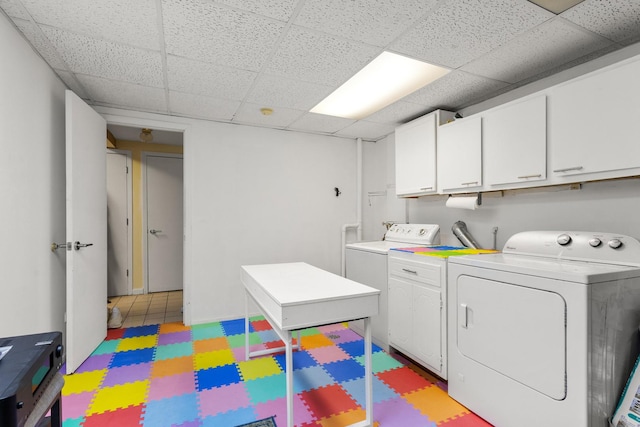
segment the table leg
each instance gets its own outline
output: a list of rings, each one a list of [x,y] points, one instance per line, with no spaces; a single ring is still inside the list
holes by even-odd
[[[247,291],[245,291],[245,360],[248,361],[250,357],[249,338],[249,313],[248,315],[249,296]]]
[[[366,399],[365,403],[366,419],[367,426],[373,426],[373,398],[372,367],[372,340],[371,321],[370,317],[364,318],[365,334],[365,350],[364,354],[365,358],[365,387]]]
[[[287,409],[287,427],[294,427],[293,400],[294,395],[293,382],[293,375],[292,346],[292,335],[291,331],[285,331],[286,343],[285,341],[286,353],[285,367],[286,375],[286,387]]]

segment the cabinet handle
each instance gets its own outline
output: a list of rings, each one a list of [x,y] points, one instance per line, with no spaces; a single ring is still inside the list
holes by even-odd
[[[539,178],[541,177],[541,174],[534,174],[530,175],[520,176],[516,177],[519,179]]]
[[[473,185],[477,185],[478,183],[478,181],[473,181],[475,182],[470,182],[462,183],[460,184],[464,186]]]
[[[419,189],[421,190],[431,190],[433,189],[432,185],[431,187],[423,187]]]
[[[464,303],[460,304],[460,305],[458,322],[461,328],[467,329],[468,327],[468,308],[467,304]]]
[[[552,172],[559,173],[571,171],[577,170],[581,170],[584,168],[581,166],[574,166],[576,167],[572,167],[560,169],[555,170]]]
[[[413,274],[417,275],[417,271],[411,270],[404,268],[402,268],[402,271]]]

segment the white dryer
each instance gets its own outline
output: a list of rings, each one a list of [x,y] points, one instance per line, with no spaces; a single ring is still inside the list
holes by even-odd
[[[385,234],[385,240],[351,243],[346,245],[345,258],[347,278],[380,290],[379,305],[379,314],[371,318],[372,334],[372,341],[386,351],[389,351],[388,306],[387,257],[389,250],[393,248],[434,245],[439,244],[440,240],[439,226],[432,224],[393,224]],[[349,327],[361,335],[365,334],[363,320],[348,323]]]
[[[501,254],[450,258],[448,279],[449,365],[448,391],[452,397],[494,425],[502,427],[576,426],[583,427],[606,427],[638,353],[638,326],[640,322],[640,242],[632,237],[605,233],[540,231],[515,234],[508,240]]]

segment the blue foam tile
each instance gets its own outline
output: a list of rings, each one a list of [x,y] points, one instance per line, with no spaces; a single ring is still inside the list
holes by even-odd
[[[109,365],[110,370],[112,368],[125,366],[144,363],[153,362],[155,348],[146,348],[144,349],[140,349],[114,353],[114,355]]]
[[[243,334],[245,333],[245,319],[235,319],[237,320],[220,321],[221,324],[226,336],[230,336],[234,335]],[[254,332],[253,326],[252,326],[250,321],[249,326],[249,332]]]
[[[324,370],[322,366],[315,366],[311,367],[295,370],[293,374],[294,386],[294,392],[298,393],[326,386],[334,383],[334,381],[330,375]]]
[[[264,331],[258,331],[257,334],[259,336],[262,343],[272,342],[277,341],[281,341],[280,337],[277,334],[274,330],[266,330]]]
[[[347,381],[340,384],[361,407],[364,407],[366,402],[365,385],[365,379],[364,378],[358,378],[354,380]],[[378,378],[374,376],[373,379],[373,401],[376,403],[399,397],[399,395]]]
[[[340,348],[352,357],[356,357],[364,355],[364,339],[348,342],[337,344]],[[383,350],[378,346],[372,343],[372,353],[377,353]]]
[[[364,367],[356,361],[352,359],[345,359],[347,360],[338,361],[322,365],[323,367],[331,376],[335,381],[340,383],[359,378],[364,377],[365,371]]]
[[[148,326],[131,327],[126,329],[123,335],[123,338],[127,338],[143,336],[154,335],[158,334],[159,332],[160,325],[146,325]]]
[[[212,416],[205,417],[202,421],[202,427],[213,427],[232,426],[236,426],[256,421],[259,417],[253,407],[245,407]]]
[[[143,418],[143,427],[169,426],[180,425],[192,421],[199,420],[199,412],[197,395],[195,392],[158,400],[148,401]]]
[[[240,382],[242,381],[236,363],[196,371],[197,390],[200,391],[213,388]]]
[[[301,369],[318,365],[317,361],[306,351],[302,350],[292,352],[293,366],[294,370]],[[284,372],[286,369],[286,356],[284,353],[280,353],[274,356],[273,356]]]

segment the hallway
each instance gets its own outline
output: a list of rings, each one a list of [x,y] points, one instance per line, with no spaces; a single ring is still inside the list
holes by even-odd
[[[183,291],[172,291],[138,295],[109,297],[108,308],[118,307],[122,315],[123,320],[122,327],[123,328],[175,322],[182,322],[183,318],[182,308],[183,302]]]

